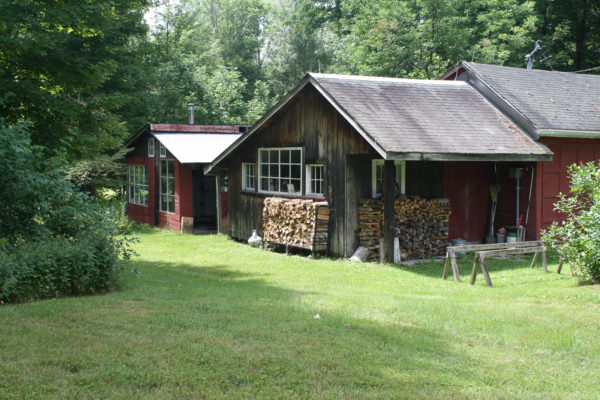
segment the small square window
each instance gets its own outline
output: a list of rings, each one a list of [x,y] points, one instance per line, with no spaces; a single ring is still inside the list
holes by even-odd
[[[161,157],[166,157],[167,153],[166,148],[162,143],[159,143],[160,158]]]

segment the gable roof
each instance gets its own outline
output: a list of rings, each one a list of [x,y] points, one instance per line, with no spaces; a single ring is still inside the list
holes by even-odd
[[[176,124],[148,124],[141,130],[127,143],[126,147],[131,146],[144,132],[148,132],[155,138],[181,163],[210,163],[239,137],[246,128],[245,126],[235,125],[198,125]]]
[[[584,74],[529,69],[463,62],[444,75],[442,79],[450,79],[465,70],[469,72],[478,81],[471,84],[483,83],[483,89],[489,90],[515,112],[530,125],[536,136],[597,136],[600,132],[600,75]]]
[[[311,84],[383,158],[389,160],[517,160],[530,161],[550,159],[552,153],[544,146],[536,142],[471,86],[464,82],[438,81],[309,73],[294,90],[289,93],[245,134],[234,143],[204,170],[209,173],[216,165],[245,140],[257,131],[301,90]]]

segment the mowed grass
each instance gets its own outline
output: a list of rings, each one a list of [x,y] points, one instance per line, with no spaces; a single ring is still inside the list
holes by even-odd
[[[142,241],[136,246],[140,256],[132,263],[140,274],[125,272],[119,290],[106,295],[54,300],[0,307],[0,398],[100,398],[104,399],[233,398],[410,398],[443,399],[458,398],[597,399],[600,395],[600,287],[580,286],[569,274],[544,273],[540,266],[529,270],[529,256],[520,261],[490,260],[489,266],[494,288],[488,288],[480,275],[475,287],[468,286],[471,262],[467,256],[458,262],[465,282],[441,281],[442,262],[433,262],[406,267],[289,256],[251,248],[219,236],[184,236],[159,230],[138,235]],[[556,260],[550,257],[550,268],[556,270]]]

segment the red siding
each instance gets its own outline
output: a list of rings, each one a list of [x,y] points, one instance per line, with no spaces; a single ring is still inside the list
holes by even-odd
[[[491,164],[480,162],[444,162],[443,195],[450,199],[452,212],[449,223],[449,239],[460,238],[470,241],[480,241],[484,239],[485,235],[489,202],[489,191],[488,186],[491,181]]]
[[[193,199],[192,170],[190,164],[182,164],[176,160],[174,160],[175,190],[175,213],[161,212],[159,214],[159,226],[175,230],[181,230],[181,217],[193,217]]]
[[[495,222],[495,232],[501,227],[507,228],[516,226],[517,220],[517,214],[521,219],[521,225],[526,227],[526,240],[535,240],[537,236],[536,223],[536,200],[537,190],[535,177],[538,173],[534,163],[497,163],[497,176],[498,182],[501,186],[499,197]],[[511,168],[523,168],[522,177],[519,180],[519,209],[518,214],[516,207],[516,179],[510,177],[509,172]],[[526,225],[527,209],[530,186],[532,191],[531,200],[529,204],[529,214]],[[534,173],[534,178],[533,185],[531,185],[531,174]]]
[[[557,199],[558,192],[567,193],[569,190],[569,179],[566,172],[567,166],[573,163],[594,161],[600,159],[600,139],[579,139],[557,138],[541,138],[542,143],[549,147],[554,154],[552,162],[542,162],[538,163],[538,176],[536,180],[536,187],[541,195],[536,200],[537,207],[536,212],[537,221],[536,228],[539,238],[539,232],[543,229],[550,225],[552,221],[564,218],[553,211],[553,206]]]
[[[155,189],[154,184],[155,181],[154,158],[146,157],[138,157],[130,156],[128,159],[128,165],[144,165],[148,168],[149,190],[148,206],[145,206],[129,203],[127,208],[129,217],[137,222],[152,225],[154,225],[154,209],[155,205],[154,198]]]

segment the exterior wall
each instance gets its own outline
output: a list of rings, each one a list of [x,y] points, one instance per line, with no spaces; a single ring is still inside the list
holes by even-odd
[[[155,172],[154,165],[155,161],[153,157],[128,156],[128,165],[145,165],[148,170],[148,188],[149,192],[148,205],[146,206],[134,204],[128,202],[127,209],[128,216],[135,221],[141,223],[152,225],[154,225],[155,189]],[[129,189],[127,192],[127,196],[129,196]]]
[[[271,195],[241,190],[241,166],[243,162],[257,163],[258,147],[304,147],[304,165],[314,163],[325,164],[325,189],[324,197],[328,201],[331,211],[329,238],[329,253],[334,256],[348,256],[357,236],[357,223],[356,208],[349,209],[347,206],[359,201],[361,190],[354,190],[347,169],[347,156],[360,154],[380,158],[362,138],[312,86],[307,86],[262,128],[256,132],[228,156],[224,165],[227,169],[229,178],[228,201],[228,225],[229,233],[232,237],[244,240],[251,236],[252,229],[257,229],[262,237],[262,211],[264,198]],[[306,172],[303,165],[303,193],[305,193],[304,182]]]
[[[443,196],[450,199],[451,209],[451,214],[449,222],[449,239],[461,238],[470,241],[481,241],[485,239],[490,201],[489,190],[489,185],[492,181],[493,164],[485,162],[445,162],[443,166]]]
[[[181,228],[181,217],[193,217],[192,184],[192,169],[190,164],[182,164],[175,159],[174,162],[175,188],[175,212],[173,213],[159,211],[159,226],[179,231]]]
[[[558,214],[553,211],[553,205],[556,201],[559,192],[568,193],[569,189],[569,179],[566,172],[567,166],[574,163],[594,161],[600,159],[600,139],[551,138],[542,138],[541,142],[550,148],[554,155],[552,162],[541,162],[537,163],[537,167],[536,190],[539,195],[536,199],[536,232],[539,239],[539,232],[543,229],[550,225],[552,221],[564,219],[564,217]]]
[[[497,163],[497,176],[498,182],[501,186],[497,208],[495,228],[496,232],[501,227],[509,228],[517,225],[517,218],[521,219],[521,225],[526,228],[526,240],[536,240],[537,236],[536,221],[536,210],[537,188],[535,182],[535,176],[538,172],[535,163]],[[510,177],[509,173],[511,168],[523,168],[522,176],[519,180],[519,210],[517,213],[516,204],[516,197],[517,193],[516,184],[516,179]],[[529,201],[529,193],[531,187],[531,201]],[[533,186],[531,179],[532,173],[534,176]],[[527,208],[529,202],[529,212],[527,215]]]

